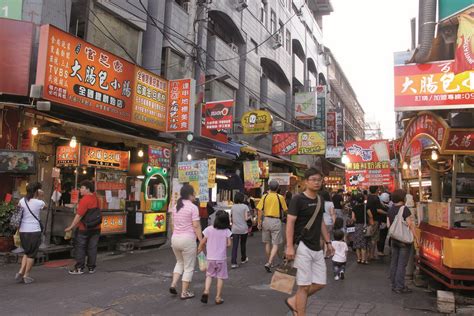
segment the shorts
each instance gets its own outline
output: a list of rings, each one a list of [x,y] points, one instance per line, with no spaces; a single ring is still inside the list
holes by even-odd
[[[206,275],[213,278],[224,279],[228,279],[228,277],[227,260],[208,260],[207,263],[208,263]]]
[[[318,251],[314,251],[308,248],[304,243],[305,242],[300,242],[297,249],[294,263],[294,267],[297,268],[296,280],[297,286],[305,286],[313,284],[325,285],[327,281],[326,268],[326,263],[324,257],[324,253],[322,250]]]
[[[265,243],[271,243],[274,245],[278,245],[282,243],[283,243],[282,227],[282,223],[280,219],[276,218],[269,217],[265,217],[262,224],[262,241]]]
[[[24,249],[24,252],[27,257],[32,259],[36,258],[39,248],[41,244],[41,232],[20,232],[21,247]]]

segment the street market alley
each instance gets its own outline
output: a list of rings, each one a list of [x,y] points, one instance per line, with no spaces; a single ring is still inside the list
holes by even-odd
[[[223,296],[225,303],[219,306],[212,303],[216,288],[211,288],[211,298],[209,304],[203,305],[199,299],[204,285],[204,274],[196,269],[192,285],[196,298],[183,301],[169,294],[168,290],[175,261],[171,248],[144,250],[119,255],[101,254],[96,274],[76,276],[68,275],[66,267],[35,266],[31,274],[37,281],[29,285],[15,283],[13,277],[19,266],[15,264],[0,266],[0,300],[1,304],[0,315],[198,315],[290,315],[284,301],[287,295],[269,289],[271,277],[264,269],[263,247],[261,243],[261,237],[258,233],[249,238],[248,247],[250,261],[236,269],[231,270],[229,265],[229,280],[225,282]],[[345,281],[333,281],[330,262],[328,261],[328,285],[311,300],[307,315],[434,315],[436,306],[435,295],[415,287],[413,293],[402,295],[392,294],[387,276],[389,256],[384,261],[366,265],[355,264],[354,255],[350,252]]]

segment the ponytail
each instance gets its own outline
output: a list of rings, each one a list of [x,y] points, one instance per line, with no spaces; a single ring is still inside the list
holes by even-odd
[[[182,187],[180,191],[180,197],[177,202],[177,213],[183,206],[184,208],[184,200],[189,200],[192,195],[193,197],[194,193],[194,189],[190,184],[186,183],[182,186]]]

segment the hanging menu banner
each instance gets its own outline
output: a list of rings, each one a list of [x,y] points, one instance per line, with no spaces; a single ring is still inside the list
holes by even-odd
[[[178,80],[169,80],[169,100],[168,113],[167,132],[188,132],[194,130],[194,117],[195,95],[195,79],[180,79]]]
[[[86,166],[100,168],[106,168],[127,171],[129,168],[129,151],[123,151],[103,149],[94,147],[85,146],[81,146],[81,166]]]
[[[196,181],[200,180],[199,179],[199,165],[198,161],[187,161],[183,162],[178,162],[178,178],[180,183],[188,183]]]

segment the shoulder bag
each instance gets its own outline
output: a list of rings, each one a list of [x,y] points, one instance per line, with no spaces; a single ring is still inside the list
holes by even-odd
[[[299,242],[304,236],[312,227],[320,211],[321,207],[321,199],[319,195],[319,193],[317,197],[318,200],[316,208],[314,212],[310,219],[305,226],[302,231],[300,235],[295,240],[298,245]]]
[[[367,237],[371,237],[374,235],[375,231],[375,226],[373,225],[368,225],[367,222],[367,210],[366,203],[364,203],[364,230],[363,228],[364,236]]]
[[[37,216],[32,212],[25,198],[24,201],[30,213],[38,222],[40,226],[41,232],[43,232],[44,231],[43,226],[41,222]]]
[[[414,239],[414,237],[406,221],[403,217],[403,213],[404,209],[407,206],[402,206],[399,210],[398,214],[396,215],[393,223],[391,223],[388,234],[390,238],[392,238],[401,242],[409,244],[413,243]]]
[[[10,226],[13,230],[17,230],[20,228],[23,216],[23,213],[24,209],[21,205],[21,203],[19,203],[16,207],[16,208],[13,212],[10,218]]]

